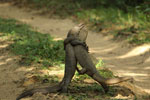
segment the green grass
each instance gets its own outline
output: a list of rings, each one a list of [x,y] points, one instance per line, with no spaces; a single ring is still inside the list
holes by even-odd
[[[112,3],[109,2],[109,0],[93,0],[95,1],[89,0],[86,1],[82,0],[24,0],[24,2],[23,3],[30,7],[40,9],[44,8],[44,12],[45,12],[52,15],[58,15],[62,17],[68,17],[72,16],[73,17],[77,20],[83,21],[86,23],[90,24],[91,29],[98,32],[100,31],[107,30],[107,32],[103,32],[109,34],[114,35],[115,39],[116,38],[124,37],[121,39],[125,39],[129,41],[129,43],[134,43],[138,44],[149,43],[150,41],[149,37],[150,31],[149,29],[150,25],[150,15],[149,13],[150,9],[150,5],[147,3],[139,3],[135,0],[116,0]],[[136,34],[132,33],[133,32],[129,30],[133,25],[137,29]],[[124,31],[126,28],[130,34],[131,35],[127,35],[122,32],[120,35],[120,31]],[[16,0],[20,3],[22,3],[22,0]],[[148,2],[148,0],[143,1]]]
[[[44,64],[42,65],[46,67],[50,66],[64,62],[64,54],[63,45],[63,41],[54,41],[52,37],[51,36],[47,34],[43,34],[39,32],[32,30],[31,27],[25,24],[23,24],[13,19],[6,19],[0,18],[0,32],[4,34],[5,35],[9,35],[11,40],[13,40],[14,43],[10,45],[10,48],[13,53],[17,55],[21,55],[21,59],[20,63],[22,64],[29,65],[33,63],[35,63]]]

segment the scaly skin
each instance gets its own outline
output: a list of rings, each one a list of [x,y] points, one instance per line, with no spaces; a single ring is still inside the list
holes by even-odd
[[[78,24],[80,25],[76,26],[68,32],[67,37],[64,41],[64,47],[66,56],[65,57],[65,72],[64,77],[61,83],[60,83],[62,88],[61,91],[62,92],[67,92],[68,87],[75,73],[75,71],[77,67],[77,61],[75,57],[74,50],[73,46],[72,45],[84,45],[82,46],[86,45],[81,41],[77,40],[77,38],[75,38],[79,35],[78,34],[80,31],[84,26],[83,24]],[[71,44],[69,42],[73,41],[71,40],[76,40]]]
[[[90,57],[87,51],[87,49],[84,49],[87,47],[85,43],[87,36],[88,32],[84,30],[86,29],[83,28],[79,30],[81,31],[76,33],[78,33],[76,36],[75,34],[73,39],[73,35],[71,38],[66,38],[69,40],[65,43],[67,44],[67,42],[70,43],[71,43],[71,44],[74,48],[75,55],[77,60],[82,67],[84,69],[80,70],[77,67],[77,71],[81,74],[85,74],[85,73],[90,76],[95,80],[101,84],[105,91],[106,93],[108,90],[108,86],[106,85],[111,85],[119,83],[125,81],[133,79],[129,77],[125,77],[113,78],[107,79],[101,76],[97,70]],[[82,44],[76,44],[76,41],[80,42],[78,41],[80,41],[84,43],[84,45]],[[83,29],[84,31],[81,30]]]
[[[114,84],[131,79],[126,77],[116,78],[106,79],[101,76],[96,69],[96,68],[91,59],[87,51],[88,51],[88,48],[85,42],[88,33],[86,31],[82,32],[82,30],[84,26],[83,24],[80,24],[69,31],[68,35],[64,42],[64,46],[66,54],[65,61],[65,74],[63,80],[59,83],[61,84],[51,87],[41,88],[33,89],[23,92],[22,94],[18,96],[16,100],[19,100],[24,97],[28,96],[32,96],[34,93],[39,92],[43,93],[44,94],[58,92],[67,92],[68,86],[70,83],[74,74],[76,69],[80,74],[84,74],[85,73],[90,76],[95,80],[101,84],[105,91],[106,93],[108,90],[107,84],[108,85]],[[77,68],[77,60],[79,63],[83,68],[84,69],[80,70]]]
[[[69,43],[66,44],[65,42],[70,41],[69,38],[72,39],[77,36],[77,33],[78,35],[80,28],[81,30],[83,26],[82,24],[77,26],[76,26],[72,29],[69,31],[66,41],[64,41],[65,47],[64,45],[65,49],[65,54],[66,52],[65,61],[65,72],[63,80],[59,83],[61,84],[51,87],[41,88],[31,89],[24,92],[18,96],[16,100],[20,100],[20,99],[28,96],[32,96],[33,94],[37,92],[41,92],[43,94],[51,93],[60,92],[67,92],[68,86],[69,85],[71,81],[73,76],[74,76],[76,68],[77,68],[77,63],[74,52],[73,46]],[[72,43],[75,45],[84,45],[83,42],[77,41],[76,39],[76,42]]]
[[[74,45],[74,50],[76,58],[79,63],[82,67],[83,69],[79,72],[82,72],[82,74],[86,73],[88,75],[93,78],[93,79],[101,84],[104,89],[105,92],[109,91],[108,90],[108,85],[111,85],[119,83],[125,81],[133,79],[129,77],[123,77],[113,78],[107,79],[101,76],[97,70],[90,57],[88,53],[84,48],[84,47],[80,45],[76,45],[75,47]]]

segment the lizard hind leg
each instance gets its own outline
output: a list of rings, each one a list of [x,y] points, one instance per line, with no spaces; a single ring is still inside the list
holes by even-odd
[[[101,76],[97,71],[96,73],[92,75],[92,78],[100,84],[103,88],[106,94],[109,90],[109,88],[108,83],[107,85],[105,81],[106,79],[105,78]]]
[[[79,74],[81,75],[85,74],[87,70],[85,69],[87,68],[82,68],[80,71],[78,67],[76,68]]]

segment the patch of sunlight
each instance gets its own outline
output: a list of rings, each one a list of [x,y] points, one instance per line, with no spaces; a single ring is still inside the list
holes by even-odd
[[[150,51],[150,44],[148,45],[149,44],[145,44],[141,46],[139,46],[135,48],[131,51],[124,55],[117,57],[120,58],[125,58],[129,57],[138,56],[138,55],[146,53],[148,51]]]
[[[131,95],[127,96],[123,96],[120,94],[116,95],[118,96],[112,97],[110,98],[113,100],[132,100],[133,99]]]
[[[9,45],[7,44],[3,45],[0,45],[0,48],[5,48]]]
[[[21,19],[22,22],[28,23],[32,21],[32,19]]]
[[[150,67],[145,67],[147,68],[143,68],[146,70],[150,70]]]
[[[0,66],[1,65],[7,64],[4,62],[0,62]]]
[[[150,76],[148,74],[136,73],[125,73],[122,75],[133,76]]]
[[[62,38],[54,38],[55,41],[62,40],[64,39]]]
[[[89,52],[95,53],[106,52],[111,52],[112,51],[117,47],[115,46],[107,48],[98,47],[100,48],[95,47],[97,48],[89,48]]]
[[[150,94],[150,89],[144,89],[146,92]]]
[[[24,71],[22,72],[33,71],[31,70],[35,69],[35,67],[31,67],[29,68],[25,67],[21,67],[16,70],[18,71]]]
[[[4,59],[6,56],[0,56],[0,60]]]
[[[13,58],[9,58],[5,60],[8,62],[9,61],[15,60]]]
[[[7,61],[3,60],[3,58],[4,60],[6,56],[0,56],[0,61],[1,59],[0,64],[1,65],[3,65],[7,63],[8,60],[6,58]]]
[[[44,74],[53,75],[64,74],[64,70],[52,71],[46,70],[42,70],[39,72],[42,72]]]

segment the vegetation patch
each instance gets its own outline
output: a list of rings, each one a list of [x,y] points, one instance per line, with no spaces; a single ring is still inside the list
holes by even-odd
[[[11,51],[15,54],[17,55],[21,55],[21,57],[20,64],[31,65],[29,64],[36,63],[41,64],[46,67],[51,66],[65,62],[64,61],[64,54],[63,45],[63,41],[54,41],[52,37],[50,35],[46,34],[42,34],[39,32],[32,30],[31,27],[25,24],[23,24],[13,19],[8,19],[0,18],[0,32],[5,34],[2,35],[6,35],[10,37],[10,38],[13,42],[10,46]]]

